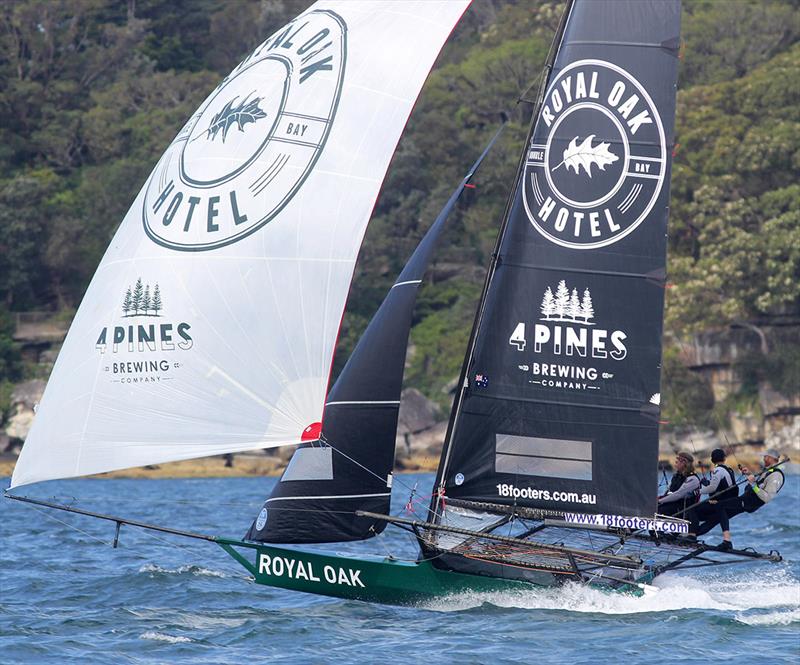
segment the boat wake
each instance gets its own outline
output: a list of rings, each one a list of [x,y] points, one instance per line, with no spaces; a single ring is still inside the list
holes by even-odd
[[[523,592],[512,592],[481,594],[464,594],[426,605],[427,609],[446,612],[467,610],[487,605],[503,608],[549,610],[616,615],[671,612],[689,610],[707,610],[733,613],[733,620],[750,625],[786,625],[800,621],[800,581],[785,571],[773,571],[763,574],[752,572],[732,580],[723,576],[692,577],[684,574],[668,573],[656,580],[654,586],[655,590],[642,596],[603,591],[578,584],[569,584],[557,589],[540,589]],[[768,613],[758,612],[767,609],[773,610]]]

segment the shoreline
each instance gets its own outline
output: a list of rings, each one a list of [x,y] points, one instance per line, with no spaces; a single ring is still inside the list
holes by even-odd
[[[232,466],[226,466],[226,457],[220,456],[188,460],[131,468],[86,476],[90,478],[135,478],[158,479],[248,477],[277,477],[281,475],[286,465],[285,461],[276,456],[243,453],[234,455]],[[396,460],[394,473],[414,473],[437,472],[439,457],[425,454]],[[16,462],[16,457],[0,458],[0,477],[11,477]],[[740,455],[739,462],[758,468],[761,458],[755,454]],[[672,456],[660,455],[659,460],[659,469],[664,468],[670,469]]]
[[[226,457],[218,456],[137,467],[86,476],[86,478],[131,478],[162,479],[197,478],[258,477],[277,477],[281,475],[286,465],[285,461],[273,456],[240,454],[234,456],[232,466],[226,466]],[[396,462],[395,473],[435,472],[438,465],[438,457],[422,456],[408,457]],[[0,459],[0,477],[11,477],[16,462],[16,458]]]

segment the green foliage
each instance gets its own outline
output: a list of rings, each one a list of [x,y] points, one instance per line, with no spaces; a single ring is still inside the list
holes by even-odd
[[[4,392],[2,386],[9,382],[18,380],[22,378],[23,366],[18,346],[13,340],[14,324],[11,316],[5,308],[0,305],[0,393]],[[2,404],[3,404],[2,395],[0,395],[0,411],[4,410]]]
[[[686,367],[676,348],[668,346],[664,349],[662,371],[662,417],[672,429],[689,426],[706,427],[717,427],[709,415],[714,404],[714,397],[709,384],[702,376]]]
[[[790,3],[774,1],[754,0],[719,1],[703,0],[684,0],[685,17],[683,23],[684,61],[679,82],[681,88],[696,84],[705,84],[729,81],[743,76],[778,53],[797,40],[800,33],[800,15]]]
[[[22,0],[4,3],[0,12],[0,266],[0,308],[73,310],[117,227],[159,156],[218,80],[269,34],[309,6],[309,0],[137,0],[131,3],[114,0]],[[667,331],[688,332],[746,322],[794,321],[800,314],[800,52],[797,1],[735,2],[685,0],[677,132],[678,151],[673,170],[669,271],[676,288],[668,290]],[[441,387],[458,375],[485,270],[530,120],[531,105],[516,100],[533,97],[563,4],[560,0],[475,0],[444,50],[425,87],[395,155],[365,239],[340,336],[335,367],[339,369],[399,271],[457,183],[507,114],[508,127],[454,211],[415,313],[406,382],[445,402]],[[708,388],[668,351],[665,357],[665,406],[672,422],[698,422],[708,405]],[[773,381],[786,387],[797,381],[795,353],[789,346],[774,346],[775,365],[765,364]]]
[[[734,368],[742,383],[741,394],[752,395],[758,393],[759,385],[768,384],[777,391],[785,395],[794,395],[800,391],[800,332],[796,328],[788,327],[784,329],[779,329],[771,333],[769,353],[765,355],[757,351],[752,351],[737,359]]]
[[[691,88],[679,96],[678,135],[680,147],[673,176],[670,271],[675,287],[668,292],[668,325],[676,330],[693,331],[711,327],[723,328],[739,321],[761,321],[800,314],[800,185],[796,184],[800,161],[800,44],[735,82]]]
[[[406,383],[417,387],[443,406],[449,406],[450,397],[442,390],[452,379],[458,376],[468,341],[480,292],[479,284],[463,283],[446,289],[425,288],[420,296],[423,315],[412,331],[406,374]]]

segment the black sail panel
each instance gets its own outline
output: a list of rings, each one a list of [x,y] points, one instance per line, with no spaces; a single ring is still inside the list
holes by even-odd
[[[356,516],[355,510],[389,513],[391,482],[400,399],[408,338],[417,291],[444,229],[446,221],[465,187],[500,134],[501,128],[458,186],[414,252],[360,339],[327,398],[320,437],[299,447],[247,534],[246,539],[264,542],[299,543],[339,542],[369,538],[381,532],[387,524]]]
[[[673,137],[680,16],[679,0],[575,0],[524,158],[468,360],[465,382],[438,477],[449,497],[566,511],[643,515],[655,513],[661,349],[670,168]]]

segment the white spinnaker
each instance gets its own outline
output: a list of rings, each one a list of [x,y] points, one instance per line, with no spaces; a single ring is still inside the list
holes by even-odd
[[[441,47],[468,4],[468,0],[322,1],[266,40],[207,98],[165,153],[125,217],[94,276],[66,338],[12,477],[13,486],[143,465],[297,443],[304,427],[321,419],[333,351],[359,247],[389,161],[421,87]]]

